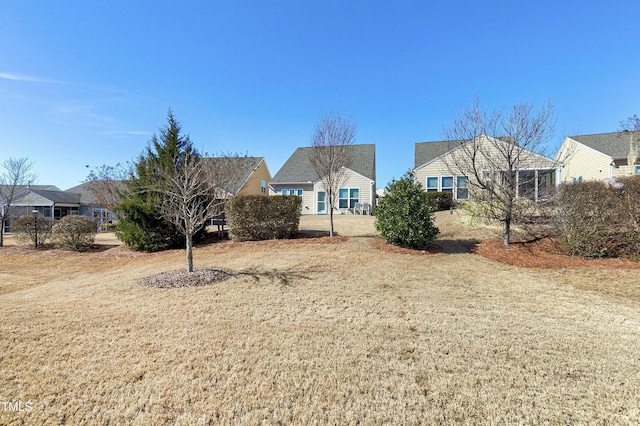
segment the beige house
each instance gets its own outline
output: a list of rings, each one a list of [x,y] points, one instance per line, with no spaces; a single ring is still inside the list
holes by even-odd
[[[416,179],[428,192],[451,192],[455,200],[466,200],[470,198],[470,179],[475,179],[460,171],[456,172],[459,168],[455,166],[456,161],[461,163],[462,159],[459,149],[472,141],[439,141],[435,142],[420,142],[415,144],[414,167],[413,171]],[[522,150],[516,176],[518,188],[518,197],[524,197],[534,200],[544,199],[550,188],[559,184],[562,163],[528,150]],[[506,139],[482,135],[476,143],[485,144],[480,150],[484,153],[491,153],[496,145],[513,143]],[[483,176],[494,177],[497,172],[491,165],[492,159],[479,156],[479,169]],[[495,158],[499,158],[497,153]]]
[[[302,197],[302,214],[328,214],[328,203],[327,192],[311,165],[310,156],[312,147],[296,148],[296,150],[272,179],[269,185],[269,195],[296,195]],[[363,144],[347,146],[352,152],[353,163],[350,168],[345,169],[345,177],[338,191],[336,213],[371,213],[376,200],[375,173],[375,144]]]
[[[640,174],[640,166],[638,145],[640,141],[640,132],[623,131],[619,132],[566,137],[555,159],[565,162],[562,174],[562,183],[579,182],[585,180],[598,180]]]
[[[272,179],[264,157],[213,157],[205,159],[212,169],[216,169],[225,174],[231,170],[230,178],[234,181],[228,183],[229,191],[229,195],[268,195],[268,182]]]

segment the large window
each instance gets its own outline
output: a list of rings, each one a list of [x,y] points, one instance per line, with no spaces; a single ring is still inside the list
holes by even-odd
[[[456,199],[460,200],[467,199],[469,198],[468,179],[468,177],[464,176],[457,176],[456,183]]]
[[[345,209],[354,208],[355,204],[359,202],[359,188],[341,188],[339,191],[339,203],[338,207],[341,209]]]
[[[438,190],[438,183],[439,179],[436,175],[435,177],[427,177],[426,184],[427,192],[437,192]]]
[[[640,174],[640,165],[636,165],[635,168],[635,174]]]
[[[441,192],[448,192],[453,193],[454,183],[454,177],[452,176],[443,176],[441,179]]]

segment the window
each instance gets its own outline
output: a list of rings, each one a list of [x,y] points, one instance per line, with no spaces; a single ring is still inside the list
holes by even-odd
[[[261,193],[266,193],[266,181],[262,180],[261,181]]]
[[[464,176],[457,176],[456,187],[456,199],[460,200],[469,198],[468,179],[468,177]]]
[[[453,193],[454,181],[454,180],[453,176],[443,176],[441,179],[441,192],[448,192]]]
[[[281,189],[281,195],[296,195],[300,197],[304,196],[303,195],[303,190],[301,189]]]
[[[438,190],[438,177],[427,177],[427,178],[426,184],[427,192],[437,192]]]
[[[338,207],[341,209],[345,209],[354,208],[355,204],[359,202],[359,188],[340,188],[339,191],[339,202]]]
[[[635,168],[635,174],[640,174],[640,165],[636,165]]]
[[[551,190],[555,186],[556,180],[556,174],[555,170],[538,170],[538,192],[537,199],[544,199],[548,198]]]
[[[521,170],[518,174],[518,196],[534,200],[536,199],[536,178],[537,172],[534,170]]]

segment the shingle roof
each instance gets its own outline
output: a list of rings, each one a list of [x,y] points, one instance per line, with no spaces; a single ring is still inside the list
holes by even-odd
[[[43,190],[35,190],[32,188],[30,188],[31,192],[41,196],[55,203],[72,204],[80,204],[80,194],[61,191]]]
[[[328,147],[319,148],[307,147],[299,147],[289,158],[271,180],[271,183],[306,183],[316,181],[318,178],[311,164],[310,155],[312,149],[328,149]],[[352,150],[353,162],[349,169],[370,179],[375,181],[375,144],[347,145],[348,149]]]
[[[629,153],[630,143],[629,138],[633,137],[637,142],[640,138],[640,131],[631,132],[623,131],[625,132],[620,132],[597,134],[572,136],[568,137],[584,145],[603,153],[615,159],[626,159]]]
[[[450,151],[455,147],[466,143],[472,139],[467,140],[453,140],[429,142],[421,142],[415,143],[414,164],[414,168],[417,168],[437,158]],[[513,139],[508,136],[499,136],[494,138],[496,139],[505,142],[513,143]]]
[[[79,194],[80,196],[80,204],[85,205],[96,205],[98,202],[93,193],[91,189],[91,185],[94,181],[89,181],[68,189],[64,192]],[[110,181],[115,183],[121,189],[125,188],[124,181]]]
[[[233,170],[238,172],[238,178],[233,184],[230,190],[231,193],[236,194],[258,166],[265,157],[211,157],[205,159],[212,167],[216,167],[216,164],[224,163],[223,164],[224,169],[229,170]]]
[[[415,143],[414,164],[414,169],[450,151],[455,142],[461,143],[463,141],[438,141],[436,142],[421,142]]]

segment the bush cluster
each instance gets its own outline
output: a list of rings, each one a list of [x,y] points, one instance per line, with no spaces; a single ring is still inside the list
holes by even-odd
[[[424,191],[420,184],[415,181],[411,173],[407,173],[399,180],[392,180],[386,188],[385,196],[380,199],[376,211],[375,227],[385,241],[391,244],[419,249],[424,248],[435,239],[439,232],[433,221],[433,213],[435,209],[432,201]]]
[[[295,238],[298,232],[301,210],[302,199],[297,196],[282,196],[270,197],[258,195],[249,195],[245,196],[237,196],[231,199],[227,205],[226,216],[228,223],[230,237],[235,241],[261,240],[270,239]]]
[[[553,223],[556,231],[569,253],[586,258],[627,256],[637,258],[640,254],[640,176],[634,176],[607,183],[599,182],[585,182],[565,185],[559,189]]]
[[[427,199],[433,204],[435,211],[440,211],[449,210],[454,207],[453,194],[449,192],[430,192],[426,194]]]
[[[80,250],[93,244],[97,229],[97,225],[94,220],[86,216],[81,216],[75,215],[73,216],[66,216],[60,219],[53,227],[53,234],[55,242],[61,247],[76,250]]]

